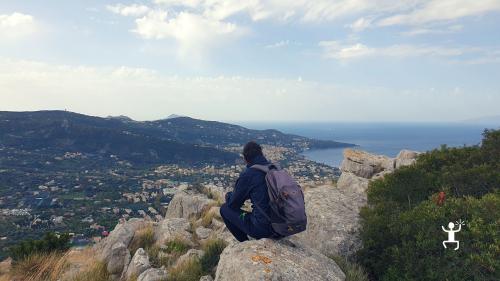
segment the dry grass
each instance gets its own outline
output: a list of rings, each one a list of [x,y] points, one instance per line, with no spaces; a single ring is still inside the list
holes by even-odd
[[[21,261],[15,262],[9,275],[10,280],[37,281],[54,281],[59,280],[61,276],[68,266],[67,253],[63,254],[59,253],[52,253],[48,254],[34,254]]]
[[[77,274],[68,280],[73,281],[109,281],[111,280],[105,263],[101,261],[94,260],[89,266],[87,269],[81,271]]]
[[[364,270],[361,266],[355,263],[349,261],[345,258],[338,256],[334,256],[332,257],[331,257],[337,264],[339,266],[346,276],[346,277],[345,281],[369,281],[368,276]]]
[[[202,266],[197,258],[193,258],[171,269],[169,272],[168,281],[198,281],[203,274]]]
[[[201,217],[201,226],[208,227],[211,225],[212,221],[217,215],[217,214],[213,212],[207,211],[208,212],[204,212]]]
[[[136,232],[129,246],[129,249],[132,256],[133,256],[137,249],[141,248],[145,249],[149,248],[153,246],[155,242],[154,234],[154,230],[152,225],[150,225],[137,231]]]
[[[0,276],[0,281],[54,281],[58,280],[69,281],[85,281],[89,280],[98,281],[109,281],[105,263],[98,262],[91,247],[83,250],[70,250],[64,253],[34,254],[21,261],[15,262],[9,272]]]

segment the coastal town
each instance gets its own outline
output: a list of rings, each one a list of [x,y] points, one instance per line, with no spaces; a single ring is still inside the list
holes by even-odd
[[[96,242],[109,233],[118,220],[138,217],[157,222],[162,219],[170,200],[177,190],[195,186],[214,189],[224,192],[231,190],[236,180],[245,167],[243,161],[233,165],[205,165],[200,168],[175,164],[170,164],[147,167],[138,167],[112,154],[108,160],[113,163],[104,169],[100,166],[91,166],[94,156],[81,152],[66,152],[42,163],[44,167],[37,169],[0,170],[3,184],[17,185],[15,192],[7,190],[0,194],[0,222],[2,229],[0,240],[0,247],[5,248],[21,238],[34,237],[48,231],[70,232],[74,245],[83,245]],[[264,152],[270,161],[277,163],[288,171],[302,187],[333,182],[339,175],[339,169],[308,160],[296,150],[292,148],[264,145]],[[3,159],[19,157],[20,151],[8,151],[4,148],[2,152]],[[241,151],[241,145],[224,146],[224,150],[235,152]]]

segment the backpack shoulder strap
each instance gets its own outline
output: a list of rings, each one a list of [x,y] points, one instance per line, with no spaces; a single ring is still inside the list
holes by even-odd
[[[279,165],[271,163],[271,164],[266,165],[256,164],[253,165],[249,168],[253,168],[261,171],[267,174],[270,170],[274,169],[279,170],[281,169]]]

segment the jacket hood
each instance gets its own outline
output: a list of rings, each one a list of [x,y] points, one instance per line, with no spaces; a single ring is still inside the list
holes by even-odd
[[[254,157],[247,165],[248,168],[252,166],[252,165],[259,164],[263,165],[268,164],[269,164],[268,160],[262,155],[257,155],[259,156]]]

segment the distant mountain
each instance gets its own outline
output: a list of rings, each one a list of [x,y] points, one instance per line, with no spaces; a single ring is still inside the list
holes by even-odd
[[[277,130],[270,129],[266,130],[253,130],[241,126],[214,121],[208,121],[196,119],[188,117],[178,117],[170,119],[145,122],[142,124],[151,128],[155,128],[161,132],[164,137],[181,142],[194,143],[217,146],[235,144],[244,144],[250,140],[254,140],[262,144],[282,146],[300,150],[318,148],[324,148],[347,147],[353,146],[353,144],[322,140],[318,140],[296,135],[283,133]]]
[[[237,154],[222,150],[222,146],[233,145],[241,145],[250,140],[255,140],[263,144],[283,146],[299,150],[314,148],[346,147],[353,145],[339,142],[317,140],[295,135],[285,134],[276,130],[252,130],[239,126],[220,122],[199,120],[187,117],[179,117],[154,121],[138,122],[124,116],[103,118],[90,116],[66,111],[37,111],[35,112],[0,112],[0,146],[10,147],[30,151],[42,151],[54,153],[79,152],[105,156],[116,155],[121,159],[139,163],[171,163],[188,164],[221,163],[233,163],[238,158]]]
[[[62,111],[38,111],[36,112],[0,112],[0,146],[39,153],[59,155],[68,152],[79,152],[108,157],[114,154],[121,159],[141,164],[168,163],[189,164],[189,165],[209,163],[234,163],[239,155],[210,147],[203,146],[196,144],[184,143],[164,138],[157,131],[135,122],[130,123],[122,118],[103,118]]]
[[[108,116],[105,118],[110,119],[115,119],[125,121],[134,121],[133,119],[127,116],[123,115],[118,115],[120,116]]]

